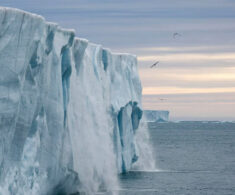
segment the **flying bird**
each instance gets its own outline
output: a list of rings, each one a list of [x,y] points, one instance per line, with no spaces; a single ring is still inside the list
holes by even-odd
[[[168,99],[164,98],[159,98],[160,101],[166,101]]]
[[[173,37],[174,39],[177,38],[178,35],[178,37],[183,36],[181,34],[176,32],[176,33],[173,34]]]
[[[158,60],[157,62],[156,62],[152,65],[149,67],[151,68],[155,67],[159,62]]]

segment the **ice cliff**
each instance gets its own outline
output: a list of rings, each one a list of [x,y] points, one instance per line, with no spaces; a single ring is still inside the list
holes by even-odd
[[[117,186],[118,181],[116,175],[129,170],[138,157],[135,137],[142,114],[141,107],[141,84],[138,74],[137,61],[135,56],[127,54],[115,54],[99,45],[93,44],[86,40],[75,37],[74,31],[60,28],[57,24],[46,22],[43,17],[25,12],[16,9],[0,7],[0,135],[0,194],[22,195],[27,194],[70,194],[78,191],[93,194],[101,188],[109,191],[112,186]]]
[[[144,110],[143,112],[144,118],[143,120],[147,122],[167,122],[169,119],[169,111],[161,110]]]

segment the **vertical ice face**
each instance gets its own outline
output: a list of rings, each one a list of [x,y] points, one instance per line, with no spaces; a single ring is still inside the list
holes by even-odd
[[[141,85],[138,74],[136,57],[128,54],[114,54],[109,50],[83,39],[76,38],[74,31],[62,29],[55,24],[46,22],[42,17],[14,9],[0,8],[0,134],[0,186],[6,186],[0,189],[6,194],[39,194],[62,193],[73,193],[77,191],[84,191],[91,194],[101,188],[110,191],[118,185],[117,174],[130,170],[133,162],[137,161],[138,157],[136,146],[135,136],[142,115],[141,106]]]

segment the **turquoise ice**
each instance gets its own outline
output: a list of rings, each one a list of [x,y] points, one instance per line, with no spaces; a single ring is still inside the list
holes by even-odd
[[[10,8],[0,8],[0,135],[0,190],[0,194],[36,194],[71,193],[78,191],[83,191],[91,194],[103,186],[109,191],[118,186],[117,174],[131,170],[133,163],[138,160],[138,151],[135,137],[142,114],[141,97],[142,89],[139,77],[136,55],[112,53],[109,49],[105,49],[100,45],[92,44],[88,40],[77,38],[73,30],[63,29],[56,24],[47,22],[43,17]]]

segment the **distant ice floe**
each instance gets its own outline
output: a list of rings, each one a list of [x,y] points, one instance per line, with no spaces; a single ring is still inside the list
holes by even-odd
[[[169,111],[161,110],[144,110],[143,115],[144,113],[144,119],[142,120],[145,120],[147,122],[168,122],[169,120]]]

